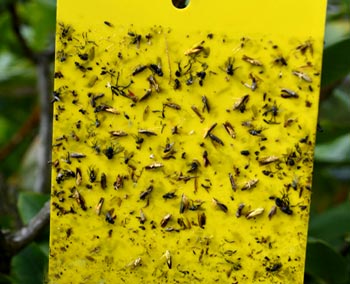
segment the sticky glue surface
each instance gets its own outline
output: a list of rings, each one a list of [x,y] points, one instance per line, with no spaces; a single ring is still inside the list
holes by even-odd
[[[303,283],[312,176],[313,155],[319,95],[325,12],[325,1],[284,0],[282,4],[275,1],[221,1],[218,7],[208,0],[192,1],[186,9],[175,9],[170,1],[103,1],[82,1],[59,0],[57,20],[52,161],[52,190],[49,283]]]

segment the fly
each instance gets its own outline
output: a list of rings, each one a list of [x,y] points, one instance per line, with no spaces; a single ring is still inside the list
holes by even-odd
[[[292,74],[307,82],[311,83],[312,81],[311,77],[307,74],[303,72],[294,70],[293,72],[292,70]]]
[[[97,175],[95,168],[92,166],[91,165],[88,169],[89,182],[90,181],[92,183],[96,181]]]
[[[172,143],[170,143],[168,138],[167,137],[167,141],[163,151],[164,153],[171,152],[169,151],[173,150],[174,142]]]
[[[207,129],[204,135],[204,138],[208,137],[208,136],[211,132],[217,125],[217,123],[214,123],[214,124],[210,126],[208,130]]]
[[[145,200],[148,195],[149,197],[149,195],[153,190],[153,185],[150,185],[145,191],[141,192],[140,196],[138,197],[142,200]]]
[[[244,203],[240,203],[237,210],[235,216],[236,214],[237,219],[238,218],[242,215],[243,208],[244,210],[245,204]]]
[[[210,112],[210,108],[207,97],[203,95],[202,98],[203,105],[202,112],[207,111],[208,113]]]
[[[151,64],[149,65],[149,69],[156,74],[161,77],[163,76],[163,71],[162,71],[160,58],[158,58],[158,64]]]
[[[268,214],[268,218],[270,219],[275,215],[277,211],[277,207],[276,206],[272,206]]]
[[[120,83],[119,82],[120,72],[118,72],[117,76],[116,83],[114,86],[110,86],[112,93],[112,98],[113,100],[113,95],[117,95],[118,96],[120,95],[127,98],[132,100],[135,102],[139,99],[129,90],[128,89],[128,94],[124,91],[129,88],[134,82],[131,80],[128,84],[123,86],[118,84]]]
[[[228,134],[233,138],[236,138],[236,134],[234,129],[230,122],[226,121],[227,122],[223,123],[223,125]]]
[[[119,113],[120,115],[120,112],[114,108],[110,106],[103,104],[96,106],[94,110],[95,113],[101,112],[105,112],[118,115]]]
[[[120,146],[114,146],[112,145],[103,150],[104,155],[109,159],[112,159],[114,156],[115,155],[123,151],[124,149],[124,147]]]
[[[114,208],[113,208],[109,210],[108,210],[105,216],[105,219],[108,223],[113,224],[115,223],[115,220],[117,216],[114,213]]]
[[[260,136],[262,131],[264,130],[262,129],[255,129],[253,128],[248,130],[249,134],[251,134],[253,136]]]
[[[279,157],[275,156],[272,155],[272,156],[265,157],[260,159],[259,161],[259,165],[265,165],[279,161]]]
[[[209,133],[209,136],[211,140],[212,141],[221,145],[224,146],[224,142],[219,138],[213,134],[211,133]]]
[[[230,173],[228,174],[232,190],[235,191],[236,191],[237,187],[237,186],[236,184],[233,176],[232,173]]]
[[[82,174],[80,168],[76,168],[76,175],[75,173],[76,177],[76,185],[79,186],[81,184],[82,180]]]
[[[226,213],[228,212],[228,207],[224,204],[218,201],[217,199],[213,198],[212,200],[215,205],[222,211]]]
[[[196,211],[200,209],[201,209],[201,207],[204,202],[205,201],[199,200],[191,200],[191,204],[188,209],[192,211]]]
[[[138,218],[141,224],[144,224],[146,221],[146,217],[143,211],[142,210],[141,208],[140,210],[140,216]]]
[[[88,96],[90,98],[90,102],[89,100],[91,106],[94,108],[96,107],[96,101],[101,98],[104,97],[104,94],[101,94],[95,95],[91,93],[89,93]]]
[[[193,84],[193,80],[194,80],[192,75],[191,73],[186,81],[186,85],[188,85],[188,86]]]
[[[113,27],[113,25],[108,21],[104,21],[104,24],[109,27]]]
[[[125,150],[124,153],[124,163],[127,164],[128,164],[131,159],[133,158],[134,154],[133,152],[129,152]]]
[[[289,199],[287,194],[283,194],[282,198],[275,198],[275,203],[277,207],[279,207],[282,212],[288,215],[292,215],[293,213],[293,212],[290,208],[290,204]]]
[[[162,163],[156,162],[151,164],[150,164],[146,166],[145,167],[146,170],[152,170],[162,168],[164,165]]]
[[[259,179],[253,179],[248,181],[243,185],[244,186],[240,189],[243,190],[248,190],[253,188],[256,187],[256,186],[259,181]]]
[[[205,119],[200,112],[198,108],[194,105],[192,105],[191,108],[200,119],[201,124]]]
[[[264,208],[257,208],[247,213],[246,217],[247,219],[251,219],[252,218],[260,215],[264,212]]]
[[[182,194],[180,202],[180,214],[184,213],[187,208],[188,210],[189,202],[189,201],[186,195],[184,194]]]
[[[240,98],[235,102],[233,106],[233,110],[239,110],[243,114],[246,109],[246,105],[249,100],[249,95],[246,95]]]
[[[282,89],[281,90],[281,97],[284,98],[297,98],[299,97],[297,93],[295,91],[288,89],[284,88]]]
[[[199,161],[194,159],[191,163],[190,165],[190,169],[186,172],[189,173],[193,173],[197,172],[197,171],[200,166],[200,165]]]
[[[150,130],[144,129],[139,129],[138,132],[139,134],[143,134],[147,136],[157,136],[157,133],[154,132]]]
[[[262,66],[263,64],[259,61],[250,57],[249,57],[245,55],[243,55],[242,60],[243,60],[249,63],[254,66]]]
[[[83,211],[86,211],[87,209],[84,198],[81,195],[78,191],[79,190],[75,189],[72,195],[72,196],[76,201]]]
[[[78,62],[75,62],[75,66],[82,72],[85,72],[89,69],[83,66],[83,65]]]
[[[271,119],[269,120],[265,120],[264,118],[264,122],[268,123],[269,124],[278,124],[280,123],[276,122],[276,116],[277,116],[279,111],[277,106],[275,101],[274,104],[270,107],[261,115],[266,116],[269,114],[271,114]],[[267,105],[265,105],[264,108],[269,106]]]
[[[178,67],[178,68],[175,72],[175,76],[177,77],[181,77],[182,76],[182,72],[181,63],[179,62],[177,63]]]
[[[167,193],[162,196],[165,200],[168,199],[172,199],[176,197],[177,196],[175,192],[169,192]]]
[[[202,158],[203,156],[203,161],[204,167],[206,167],[210,165],[211,164],[208,158],[208,152],[205,150],[203,153]]]
[[[70,158],[77,158],[77,159],[81,158],[85,158],[86,156],[86,155],[82,153],[74,152],[75,153],[71,153],[69,154]]]
[[[102,173],[101,176],[100,184],[102,189],[105,189],[107,186],[107,178],[105,173]]]
[[[116,130],[114,131],[109,131],[110,135],[114,137],[124,137],[128,135],[129,134],[121,130]]]
[[[115,190],[119,190],[119,189],[123,188],[124,184],[124,181],[125,177],[121,175],[118,174],[118,175],[115,182],[114,181],[113,186]]]
[[[100,215],[104,201],[104,199],[105,198],[101,197],[98,203],[95,208],[95,211],[97,215]]]
[[[286,59],[282,56],[278,56],[280,57],[275,58],[273,61],[274,64],[282,66],[286,66],[288,65]]]
[[[196,44],[189,49],[188,49],[183,53],[187,56],[197,55],[204,50],[203,43],[204,45],[204,41],[201,42],[197,44]]]
[[[198,224],[200,228],[204,229],[204,227],[206,223],[206,216],[204,212],[198,212]]]
[[[181,106],[175,103],[163,103],[163,107],[167,107],[177,110],[181,110]]]
[[[129,263],[127,266],[128,267],[129,267],[133,269],[142,265],[142,259],[143,258],[139,257]]]
[[[147,99],[149,97],[150,97],[152,93],[152,89],[150,88],[151,89],[147,89],[145,93],[139,100],[140,102]]]
[[[280,263],[276,263],[272,265],[273,266],[267,267],[264,269],[268,272],[275,272],[281,269],[282,268],[282,264]]]
[[[238,67],[233,68],[234,58],[231,57],[230,56],[226,62],[225,67],[225,71],[227,75],[232,76],[233,76],[236,69],[238,69]]]
[[[258,87],[258,82],[261,81],[262,81],[259,77],[255,76],[251,73],[250,72],[249,76],[251,80],[251,84],[241,81],[242,84],[246,87],[252,90],[253,91],[255,91]]]
[[[133,32],[128,32],[128,35],[131,39],[130,43],[136,45],[137,49],[141,48],[140,47],[140,45],[142,37],[140,34],[137,34]]]
[[[171,269],[172,267],[172,258],[169,250],[166,250],[165,254],[163,256],[165,257],[168,268]]]
[[[176,78],[174,81],[174,87],[173,85],[174,90],[180,89],[181,85],[180,81],[178,81],[180,80]]]
[[[166,215],[162,218],[162,219],[160,223],[160,224],[162,228],[166,227],[166,226],[170,220],[172,216],[170,213]]]
[[[64,181],[64,180],[68,178],[72,178],[76,177],[75,173],[73,171],[69,170],[60,170],[58,174],[57,173],[56,182],[59,184]]]
[[[133,70],[132,75],[133,76],[134,76],[144,71],[147,67],[147,65],[139,65]]]
[[[197,72],[196,74],[199,79],[200,77],[199,84],[201,86],[203,86],[203,80],[204,80],[206,76],[206,72],[204,71],[199,71],[201,72]]]
[[[297,50],[301,52],[301,54],[305,55],[305,53],[309,50],[312,56],[313,54],[313,46],[310,40],[305,41],[303,44],[302,44],[296,47]]]
[[[170,149],[172,150],[166,152],[162,157],[162,159],[167,160],[171,159],[175,159],[177,158],[173,155],[177,152],[173,149]]]
[[[150,75],[147,79],[150,84],[151,88],[155,89],[155,91],[159,93],[160,92],[160,88],[154,76],[152,75]]]

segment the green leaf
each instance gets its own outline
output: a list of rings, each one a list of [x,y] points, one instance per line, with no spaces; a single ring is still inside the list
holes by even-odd
[[[329,21],[326,26],[325,29],[325,43],[326,47],[327,47],[340,41],[344,39],[349,33],[350,29],[348,20],[342,17],[343,18],[332,21]]]
[[[33,0],[21,6],[22,9],[21,14],[25,19],[28,26],[23,27],[23,33],[24,35],[30,43],[30,46],[36,50],[41,50],[46,49],[49,45],[53,46],[54,40],[55,29],[56,13],[55,1],[45,1]]]
[[[11,273],[15,279],[14,284],[34,284],[43,283],[43,280],[46,274],[47,265],[48,261],[48,256],[44,254],[37,244],[33,243],[28,246],[13,258],[11,265],[12,266]]]
[[[346,283],[348,279],[348,275],[347,271],[346,262],[344,258],[325,242],[321,240],[315,239],[309,239],[307,246],[306,263],[305,271],[316,279],[317,279],[319,283],[328,284],[339,284]]]
[[[320,238],[334,245],[337,244],[341,244],[346,234],[350,232],[350,202],[347,201],[340,205],[334,208],[328,210],[321,214],[315,216],[311,216],[310,220],[309,229],[309,235],[313,237]]]
[[[350,134],[346,134],[346,135],[341,136],[329,143],[319,144],[321,145],[316,145],[315,152],[315,160],[318,161],[324,162],[335,163],[350,162]]]
[[[322,78],[322,87],[329,86],[340,80],[346,76],[350,71],[350,58],[349,54],[350,46],[350,39],[345,39],[324,49],[323,57]]]
[[[21,192],[18,199],[18,208],[22,221],[26,224],[37,214],[44,204],[49,198],[49,196],[47,195],[40,194],[28,192]]]
[[[0,273],[0,284],[11,284],[13,283],[13,279],[7,275],[3,274]]]
[[[350,106],[350,96],[349,91],[340,88],[336,88],[329,97],[325,100],[321,102],[319,116],[320,114],[320,120],[322,124],[326,126],[327,130],[327,136],[335,137],[335,135],[328,135],[336,133],[336,129],[343,129],[343,134],[349,132],[350,120],[349,112]]]

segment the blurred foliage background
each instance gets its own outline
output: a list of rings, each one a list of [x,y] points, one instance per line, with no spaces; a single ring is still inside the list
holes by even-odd
[[[27,243],[13,254],[5,257],[3,246],[4,236],[17,230],[28,223],[39,211],[49,198],[50,187],[48,181],[50,141],[51,114],[49,108],[52,94],[56,5],[56,0],[0,0],[0,231],[0,283],[42,283],[46,279],[49,250],[48,246],[49,232],[48,224],[36,237],[34,241]],[[306,264],[305,284],[350,284],[350,111],[350,0],[328,0],[320,107],[314,170],[312,203]]]

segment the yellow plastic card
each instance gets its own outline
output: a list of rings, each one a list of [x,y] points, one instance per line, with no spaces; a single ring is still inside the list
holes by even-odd
[[[303,283],[312,176],[313,156],[318,107],[326,0],[264,0],[226,1],[192,0],[185,9],[176,9],[170,0],[141,1],[91,0],[59,0],[57,22],[52,159],[52,191],[49,283]]]

